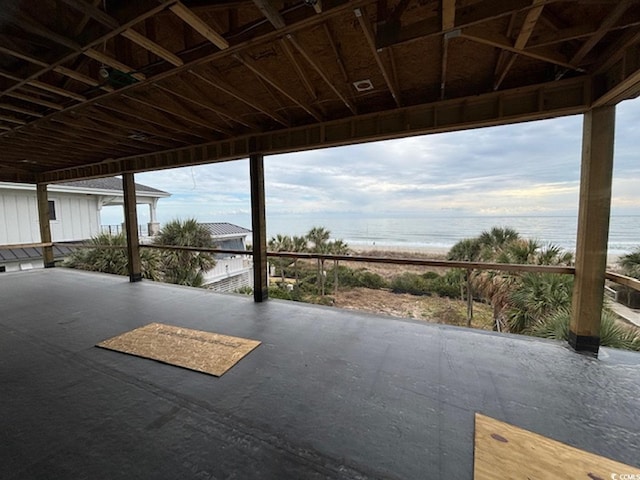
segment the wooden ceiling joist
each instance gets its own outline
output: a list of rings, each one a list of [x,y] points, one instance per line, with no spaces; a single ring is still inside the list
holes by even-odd
[[[111,67],[128,74],[140,81],[147,79],[145,75],[137,71],[133,68],[123,63],[107,54],[91,48],[84,51],[83,54],[92,59],[100,63]]]
[[[339,91],[332,80],[328,78],[324,69],[319,66],[316,62],[306,51],[295,38],[293,35],[288,35],[287,38],[300,54],[313,68],[326,84],[340,100],[353,114],[357,114],[357,111],[355,107],[346,97],[343,93]]]
[[[399,108],[401,105],[400,96],[391,76],[390,75],[381,58],[376,45],[375,36],[371,22],[364,7],[354,9],[354,13],[357,18],[372,54],[390,92],[394,101]]]
[[[95,6],[101,2],[97,0],[93,3],[88,3],[84,0],[60,0],[64,3],[82,13],[88,18],[92,18],[110,29],[116,29],[119,25],[118,21],[106,13]]]
[[[277,30],[282,29],[286,27],[286,23],[283,17],[277,9],[273,5],[269,0],[253,0],[256,6],[264,16]]]
[[[571,59],[572,64],[577,65],[581,62],[599,41],[604,37],[611,27],[611,26],[615,24],[629,8],[632,3],[636,3],[636,0],[620,0],[601,23],[597,31],[586,40],[578,51],[573,56]]]
[[[229,48],[229,43],[221,34],[217,32],[181,2],[178,2],[168,8],[172,11],[172,12],[205,38],[217,47],[222,50]]]
[[[26,121],[9,116],[4,115],[0,115],[0,120],[6,122],[21,125],[26,125],[27,123]]]
[[[87,100],[85,96],[60,88],[47,84],[47,83],[35,80],[31,80],[26,83],[32,86],[58,95],[76,100],[80,102],[83,102]]]
[[[173,95],[193,104],[206,109],[214,113],[220,117],[228,119],[231,121],[252,129],[258,128],[254,123],[244,120],[239,116],[233,114],[217,105],[212,101],[210,93],[200,87],[196,84],[185,81],[176,86],[168,87],[158,84],[154,84],[155,87],[159,88],[169,95]]]
[[[297,105],[316,120],[320,122],[321,118],[320,115],[308,105],[291,95],[288,90],[262,71],[260,69],[253,60],[240,54],[234,54],[233,57],[239,62],[277,91],[282,95]]]
[[[533,7],[527,12],[522,26],[514,44],[514,48],[517,50],[523,50],[526,46],[535,28],[544,8],[544,2],[541,0],[533,0]],[[497,90],[518,57],[518,54],[512,53],[504,63],[500,71],[496,72],[496,77],[494,83],[494,90]]]
[[[20,59],[41,67],[48,67],[49,64],[34,57],[30,55],[8,48],[4,46],[0,45],[0,52],[18,59]]]
[[[66,67],[61,66],[57,66],[53,68],[55,72],[77,81],[93,87],[97,87],[105,91],[110,92],[115,91],[111,86],[101,83],[94,79],[75,70],[70,69]]]
[[[12,91],[10,92],[4,92],[3,95],[31,103],[36,104],[56,110],[63,110],[64,108],[62,105],[51,102],[35,97],[19,93],[19,92]]]
[[[0,109],[7,110],[38,118],[42,118],[43,114],[24,108],[10,104],[4,103],[0,103]]]
[[[296,59],[287,40],[283,38],[281,39],[279,44],[286,56],[289,60],[291,64],[294,68],[298,76],[305,88],[309,94],[310,98],[315,101],[317,99],[317,95],[312,84],[307,75],[302,69],[299,63]]]
[[[284,126],[288,126],[289,124],[286,119],[279,114],[262,105],[258,101],[250,99],[236,88],[226,82],[216,73],[209,70],[205,76],[191,69],[189,73],[202,82],[223,92],[259,112],[269,117]]]
[[[163,47],[152,41],[147,37],[132,29],[127,29],[122,34],[122,36],[130,40],[138,45],[170,63],[175,66],[181,66],[185,63],[176,55]]]

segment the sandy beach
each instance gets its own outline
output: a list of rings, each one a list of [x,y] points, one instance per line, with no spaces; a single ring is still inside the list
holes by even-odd
[[[387,245],[356,245],[350,247],[354,254],[370,256],[395,257],[401,257],[431,259],[444,259],[450,249],[446,247],[441,247],[427,246],[423,247],[415,246]],[[618,268],[617,264],[620,257],[620,254],[607,254],[607,265],[608,269],[616,270]]]

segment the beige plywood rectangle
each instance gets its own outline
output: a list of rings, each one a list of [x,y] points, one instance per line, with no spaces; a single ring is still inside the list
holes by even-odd
[[[623,464],[598,455],[586,452],[540,435],[476,413],[475,420],[474,480],[517,479],[544,480],[569,479],[602,480],[629,478],[640,478],[640,469]]]
[[[221,376],[241,359],[259,345],[259,341],[178,327],[157,323],[152,323],[99,343],[95,346],[154,360],[216,376]]]

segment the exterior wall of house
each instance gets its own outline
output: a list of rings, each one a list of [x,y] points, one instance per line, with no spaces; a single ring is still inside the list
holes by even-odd
[[[49,192],[49,200],[54,202],[56,219],[51,221],[52,241],[68,241],[88,239],[99,233],[99,226],[97,198],[90,195]],[[40,235],[36,196],[34,191],[2,189],[0,194],[0,244],[36,243],[40,241]]]

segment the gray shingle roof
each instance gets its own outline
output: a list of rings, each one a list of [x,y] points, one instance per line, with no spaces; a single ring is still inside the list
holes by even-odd
[[[99,189],[108,190],[122,191],[122,179],[115,177],[107,177],[101,178],[75,181],[60,183],[57,185],[62,185],[70,187]],[[165,193],[169,193],[142,184],[136,183],[136,191],[144,192]]]
[[[251,233],[251,230],[229,223],[225,222],[214,222],[212,223],[200,223],[200,225],[204,226],[209,232],[214,237],[218,236],[241,235],[247,235]]]

